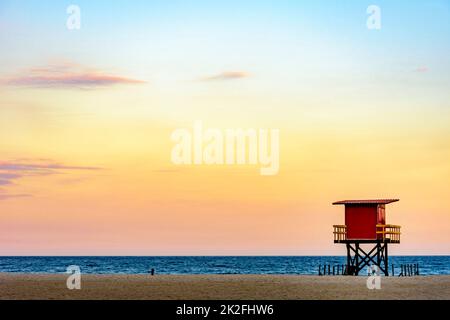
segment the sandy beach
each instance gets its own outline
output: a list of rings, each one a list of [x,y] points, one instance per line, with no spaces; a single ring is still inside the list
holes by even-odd
[[[329,277],[286,275],[127,275],[82,275],[82,290],[68,290],[66,286],[67,275],[61,274],[38,275],[34,274],[12,274],[2,273],[0,277],[0,299],[51,299],[145,299],[149,300],[194,299],[204,300],[209,299],[316,299],[324,300],[335,299],[450,299],[450,276],[421,276],[405,278],[391,277],[387,278],[383,277],[380,290],[368,290],[366,286],[366,277],[355,277],[333,276]]]

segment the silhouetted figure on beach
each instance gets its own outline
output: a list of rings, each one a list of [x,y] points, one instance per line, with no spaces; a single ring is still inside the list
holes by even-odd
[[[155,270],[153,267],[150,271],[150,274],[153,276],[155,274]]]

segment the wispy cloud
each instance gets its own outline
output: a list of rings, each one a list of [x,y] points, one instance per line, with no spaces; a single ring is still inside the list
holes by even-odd
[[[428,67],[424,66],[421,66],[416,68],[415,67],[414,72],[421,73],[425,73],[429,71]]]
[[[10,173],[1,173],[0,171],[0,186],[2,186],[12,184],[12,181],[21,177],[21,175],[20,174]]]
[[[249,73],[242,71],[226,71],[215,75],[204,77],[200,80],[205,81],[216,81],[233,80],[245,78],[249,77]]]
[[[181,169],[156,169],[152,171],[155,173],[178,173],[182,171]]]
[[[4,194],[2,190],[0,190],[0,200],[15,198],[32,197],[30,194]]]
[[[39,173],[60,170],[98,170],[101,168],[96,167],[74,166],[63,165],[58,163],[35,163],[13,162],[0,162],[0,172],[3,170],[7,170],[15,172]]]
[[[0,79],[0,84],[11,86],[26,87],[49,88],[78,88],[80,89],[102,87],[123,84],[141,84],[146,82],[144,81],[107,73],[98,69],[90,68],[71,62],[58,62],[43,67],[31,68],[17,75],[6,78]]]
[[[66,165],[46,160],[30,160],[0,161],[0,187],[0,200],[12,198],[33,196],[29,194],[18,194],[10,193],[8,187],[16,184],[17,180],[26,177],[46,176],[72,172],[81,170],[86,171],[93,171],[100,170],[103,168],[88,166],[80,166]]]

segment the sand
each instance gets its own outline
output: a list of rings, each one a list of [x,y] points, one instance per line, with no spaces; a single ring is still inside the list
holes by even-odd
[[[109,275],[82,275],[81,290],[68,290],[66,286],[67,275],[61,274],[44,275],[18,274],[10,274],[2,273],[0,277],[0,299],[143,299],[153,300],[192,299],[272,299],[276,300],[281,299],[450,299],[450,276],[435,276],[397,277],[381,278],[381,290],[368,290],[366,284],[367,277],[323,276],[271,275]]]

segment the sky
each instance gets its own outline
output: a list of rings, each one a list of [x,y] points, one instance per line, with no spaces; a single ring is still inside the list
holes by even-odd
[[[387,223],[402,225],[402,244],[391,246],[391,254],[450,254],[450,13],[449,1],[216,1],[0,1],[0,255],[345,255],[344,247],[333,244],[332,225],[344,223],[343,208],[330,203],[345,199],[400,198],[399,202],[387,206]],[[280,133],[280,165],[278,175],[261,176],[256,165],[175,165],[171,160],[171,132],[181,128],[191,129],[197,119],[210,128],[278,129]],[[381,29],[367,28],[367,6],[378,5],[381,13]],[[80,29],[67,28],[69,5],[80,7]]]

